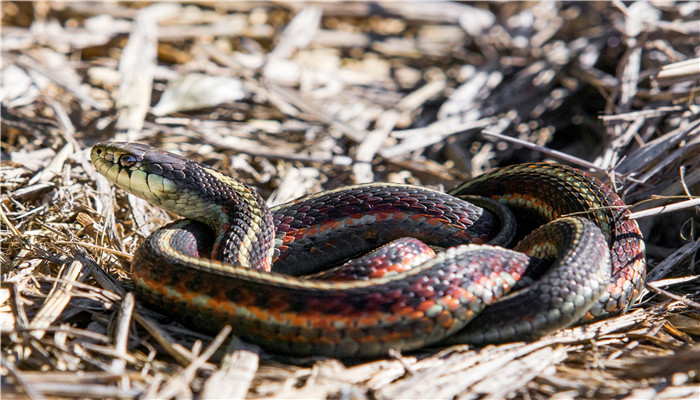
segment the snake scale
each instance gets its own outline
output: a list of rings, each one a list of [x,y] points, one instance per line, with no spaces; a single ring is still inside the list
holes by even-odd
[[[137,294],[143,303],[186,324],[205,331],[215,331],[229,323],[238,336],[274,351],[300,355],[322,355],[338,357],[365,357],[386,354],[391,348],[406,351],[437,343],[491,343],[534,339],[580,321],[623,312],[637,296],[645,274],[644,241],[635,221],[627,219],[627,207],[611,189],[583,172],[567,166],[541,163],[516,165],[494,170],[444,193],[416,186],[381,183],[357,185],[316,193],[270,209],[253,189],[231,177],[198,162],[142,144],[107,142],[94,145],[90,158],[98,171],[124,190],[185,218],[160,228],[150,235],[133,256],[131,271]],[[504,248],[517,241],[513,249]]]

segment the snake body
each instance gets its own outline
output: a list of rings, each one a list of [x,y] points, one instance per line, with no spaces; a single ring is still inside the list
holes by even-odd
[[[626,220],[624,204],[609,188],[582,172],[569,167],[541,164],[506,167],[459,186],[447,194],[415,186],[379,183],[351,186],[314,194],[271,209],[252,188],[205,165],[142,144],[128,143],[103,143],[92,147],[91,158],[98,171],[122,188],[186,218],[154,231],[137,251],[132,262],[132,275],[137,293],[144,303],[189,324],[211,332],[228,323],[240,337],[277,351],[301,355],[326,355],[340,357],[377,356],[393,349],[410,350],[441,341],[478,343],[533,339],[582,319],[623,311],[637,295],[645,270],[643,241],[635,221]],[[416,238],[445,250],[436,255],[415,257],[415,265],[400,268],[375,266],[377,258],[392,258],[408,246],[420,246],[403,237]],[[361,267],[349,264],[339,266],[341,278],[326,280],[324,270],[375,248]],[[503,248],[526,227],[552,221],[523,238],[513,251]],[[534,280],[527,288],[508,294],[512,287]],[[515,208],[517,224],[504,206]]]

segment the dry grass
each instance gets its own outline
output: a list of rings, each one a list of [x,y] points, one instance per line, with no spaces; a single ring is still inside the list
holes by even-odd
[[[4,398],[189,398],[275,397],[280,398],[700,398],[700,283],[698,197],[700,190],[699,26],[698,3],[511,3],[487,4],[359,3],[285,4],[267,3],[195,4],[3,2],[2,58],[1,273],[2,392]],[[634,211],[646,237],[649,272],[645,294],[627,315],[563,331],[539,341],[473,349],[465,347],[436,348],[370,361],[284,358],[232,339],[225,330],[215,340],[142,309],[129,292],[128,266],[131,255],[145,236],[170,218],[164,212],[115,190],[95,173],[86,154],[94,143],[110,139],[140,141],[185,154],[232,173],[256,187],[270,203],[279,203],[306,193],[358,182],[389,180],[444,188],[496,166],[545,159],[564,161],[583,167],[613,185]]]

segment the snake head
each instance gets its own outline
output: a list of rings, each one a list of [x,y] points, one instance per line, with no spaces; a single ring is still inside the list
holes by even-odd
[[[159,150],[145,144],[118,142],[104,142],[94,146],[91,151],[91,159],[93,164],[99,172],[119,187],[137,196],[177,214],[189,217],[189,215],[183,215],[177,204],[170,204],[169,199],[177,197],[180,189],[177,179],[185,178],[183,171],[186,167],[188,160],[175,154]]]
[[[236,201],[237,196],[251,191],[245,185],[215,170],[197,162],[172,153],[160,150],[144,144],[120,142],[106,142],[95,145],[91,152],[91,160],[98,171],[122,189],[166,210],[178,215],[205,223],[218,231],[228,218],[224,210],[234,208],[235,203],[244,204]]]

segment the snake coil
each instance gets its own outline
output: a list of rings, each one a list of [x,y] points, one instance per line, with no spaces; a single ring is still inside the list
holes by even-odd
[[[479,344],[534,339],[579,321],[621,312],[637,297],[645,274],[644,243],[636,222],[628,219],[625,205],[612,190],[580,170],[560,165],[539,163],[507,166],[463,183],[446,194],[420,187],[383,183],[350,186],[310,195],[270,209],[252,188],[208,166],[142,144],[105,142],[92,147],[91,160],[99,172],[123,189],[185,218],[154,231],[137,251],[132,262],[132,277],[141,302],[202,330],[213,331],[228,323],[240,337],[277,351],[301,355],[349,357],[385,355],[389,349],[410,350],[438,342]],[[518,243],[513,250],[505,249],[515,235]],[[436,254],[422,242],[443,250]],[[335,266],[332,276],[324,270]]]

